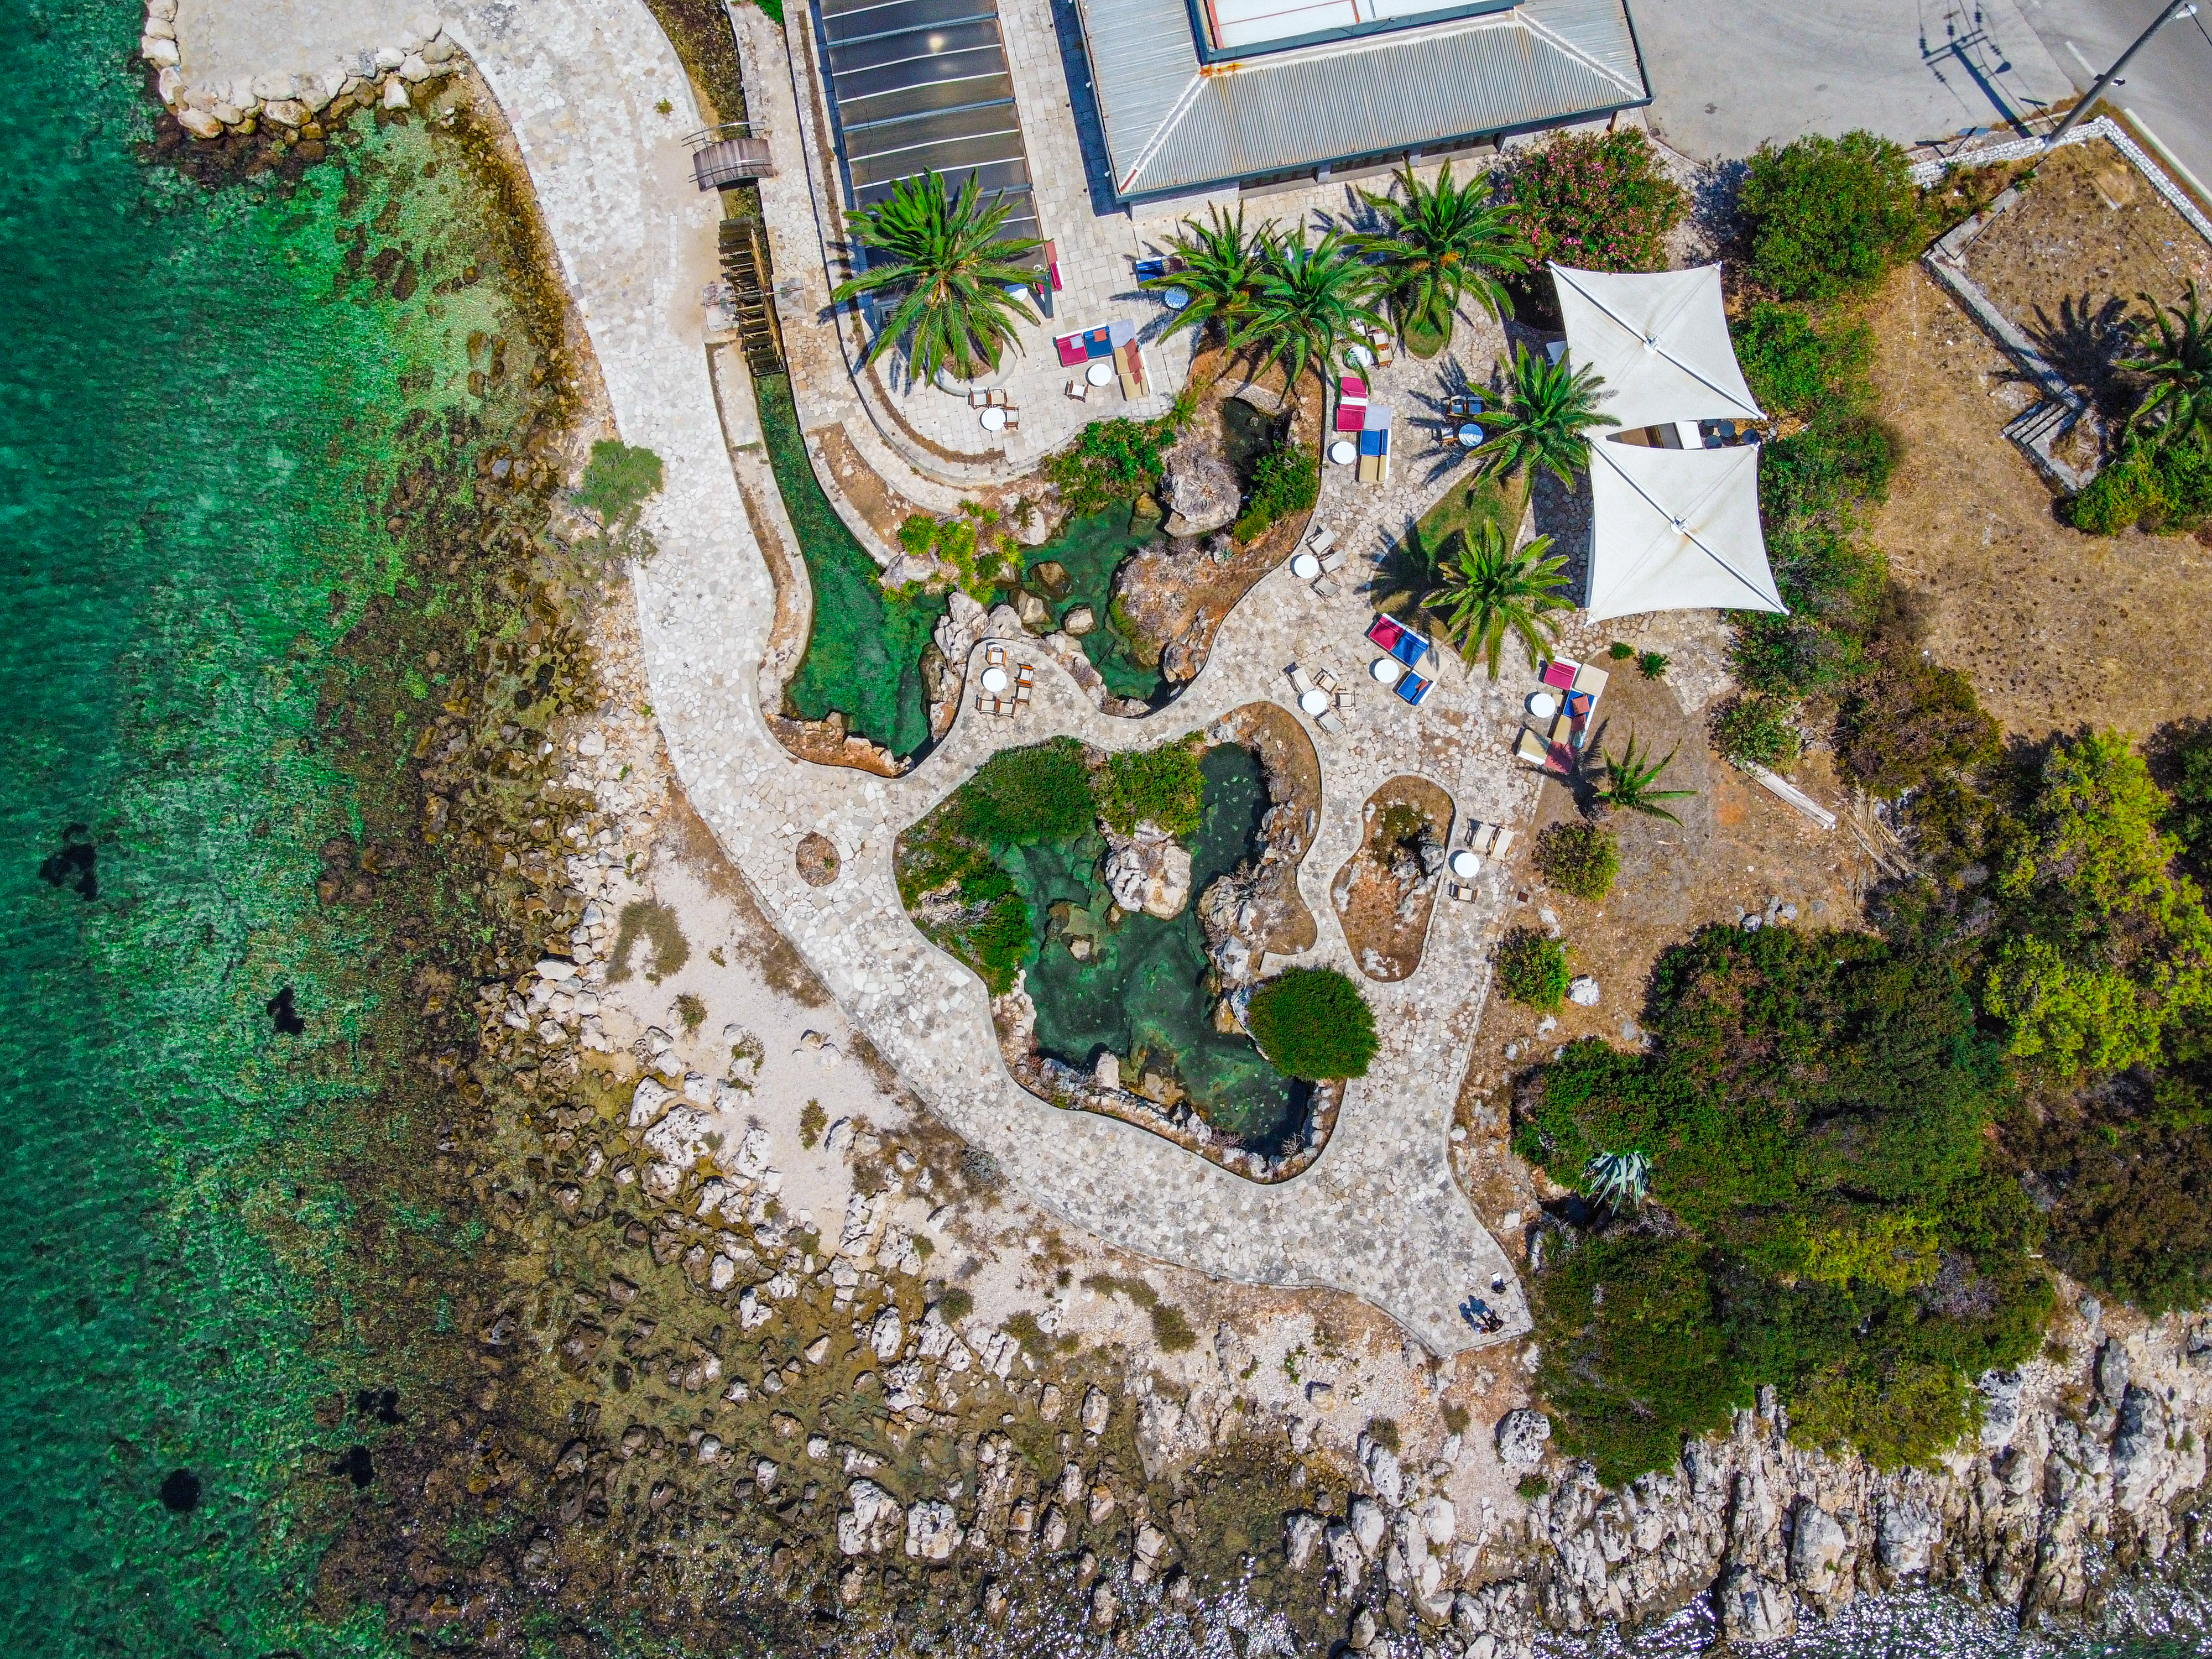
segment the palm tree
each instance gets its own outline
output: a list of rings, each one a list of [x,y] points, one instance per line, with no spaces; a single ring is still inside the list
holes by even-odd
[[[1573,469],[1586,463],[1590,428],[1620,425],[1618,419],[1596,409],[1605,383],[1593,368],[1571,368],[1564,356],[1558,363],[1519,344],[1500,408],[1485,418],[1491,434],[1474,453],[1489,466],[1508,475],[1540,465],[1552,472],[1562,483],[1571,485]]]
[[[1293,387],[1311,361],[1329,362],[1340,344],[1363,327],[1383,326],[1383,319],[1374,308],[1376,272],[1359,259],[1350,238],[1333,229],[1309,247],[1301,231],[1296,241],[1285,236],[1269,240],[1261,276],[1248,317],[1231,343],[1249,343],[1266,348],[1258,367],[1262,370],[1287,354],[1291,359],[1290,380]]]
[[[1393,193],[1381,196],[1362,191],[1362,198],[1384,218],[1388,230],[1356,238],[1362,252],[1377,258],[1411,350],[1421,335],[1433,341],[1429,356],[1449,341],[1455,313],[1471,291],[1503,319],[1509,302],[1498,277],[1527,271],[1532,252],[1502,210],[1488,202],[1486,181],[1455,184],[1448,162],[1433,186],[1421,185],[1409,164],[1397,178]]]
[[[908,362],[917,380],[931,380],[943,365],[967,379],[985,362],[996,368],[1005,347],[1015,341],[1015,320],[1037,320],[1028,306],[1008,289],[1025,288],[1037,279],[1036,270],[1018,262],[1043,245],[1039,238],[998,235],[1013,205],[1003,198],[985,202],[974,174],[948,199],[943,178],[933,172],[896,182],[890,198],[858,214],[854,230],[854,244],[891,256],[837,286],[831,297],[838,304],[869,293],[903,293],[903,297],[877,333],[863,361],[869,362],[909,335]]]
[[[1686,789],[1662,790],[1653,787],[1679,751],[1673,750],[1656,765],[1650,763],[1648,751],[1639,757],[1635,736],[1632,733],[1620,761],[1615,762],[1601,749],[1600,758],[1606,781],[1596,795],[1602,805],[1660,817],[1679,823],[1677,815],[1657,803],[1666,800],[1694,797],[1696,791]]]
[[[1209,208],[1211,224],[1203,227],[1192,218],[1183,219],[1184,230],[1172,242],[1182,263],[1180,270],[1140,281],[1139,288],[1155,292],[1179,288],[1189,300],[1167,331],[1188,328],[1203,331],[1218,322],[1226,338],[1233,339],[1250,313],[1253,299],[1274,241],[1273,220],[1248,236],[1240,204],[1232,220],[1216,205]]]
[[[1509,630],[1522,641],[1533,668],[1556,635],[1557,629],[1547,613],[1572,608],[1564,594],[1565,558],[1550,555],[1551,538],[1539,537],[1516,555],[1495,522],[1486,520],[1455,538],[1443,565],[1441,584],[1422,598],[1423,607],[1438,616],[1443,630],[1470,664],[1478,654],[1486,657],[1489,679],[1498,678],[1500,646]]]
[[[2152,308],[2152,319],[2160,338],[2139,358],[2122,360],[2117,367],[2142,374],[2151,384],[2130,419],[2131,428],[2148,434],[2152,443],[2158,446],[2192,440],[2201,446],[2212,445],[2212,321],[2201,315],[2197,283],[2191,279],[2181,305],[2162,309],[2147,293],[2138,296]]]

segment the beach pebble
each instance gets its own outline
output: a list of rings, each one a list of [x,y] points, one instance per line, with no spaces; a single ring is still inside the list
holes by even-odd
[[[1600,1000],[1600,988],[1597,981],[1590,975],[1579,975],[1571,981],[1567,992],[1568,1000],[1578,1006],[1595,1006]]]
[[[203,110],[186,108],[178,112],[178,121],[190,133],[200,139],[214,139],[222,136],[225,125],[211,112]]]
[[[381,99],[382,106],[388,110],[400,110],[410,107],[410,99],[407,83],[397,75],[388,75],[384,81]]]

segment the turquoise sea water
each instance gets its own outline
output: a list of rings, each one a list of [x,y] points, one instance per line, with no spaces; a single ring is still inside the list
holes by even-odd
[[[501,410],[470,381],[496,360],[479,341],[509,326],[495,279],[468,285],[453,245],[486,210],[422,127],[359,128],[359,148],[310,168],[295,192],[264,178],[207,191],[139,157],[149,113],[129,62],[139,16],[131,3],[32,9],[4,0],[0,25],[0,549],[9,562],[0,593],[0,940],[10,993],[0,1048],[0,1656],[161,1657],[392,1652],[374,1613],[319,1620],[302,1611],[332,1519],[359,1498],[332,1464],[358,1432],[316,1418],[336,1393],[404,1381],[362,1339],[343,1266],[362,1246],[356,1197],[328,1173],[331,1151],[356,1151],[387,1096],[389,1050],[370,1046],[392,985],[380,938],[314,896],[325,840],[359,832],[368,804],[323,714],[334,678],[382,671],[415,702],[434,696],[436,670],[409,660],[359,668],[339,644],[372,595],[439,604],[410,587],[382,513],[399,467],[416,459],[428,417]],[[2018,1654],[2020,1644],[1937,1598],[1863,1609],[1847,1630],[1799,1644],[1797,1654]],[[2202,1601],[2180,1595],[2139,1597],[2156,1639],[2132,1644],[2067,1640],[2063,1652],[2205,1652]],[[1686,1626],[1557,1652],[1693,1652]]]
[[[380,994],[375,944],[317,905],[318,848],[356,829],[356,804],[317,726],[337,640],[401,568],[381,516],[408,422],[471,401],[469,335],[497,325],[495,283],[467,286],[438,263],[436,222],[469,207],[465,181],[439,171],[422,128],[362,129],[357,149],[309,169],[295,191],[267,177],[209,191],[140,158],[150,110],[130,64],[140,15],[131,3],[28,10],[9,0],[0,20],[0,544],[9,566],[0,595],[0,929],[13,992],[1,1048],[0,1170],[0,1652],[20,1656],[265,1654],[289,1641],[321,1545],[315,1510],[343,1494],[313,1405],[370,1368],[325,1268],[348,1249],[346,1194],[317,1170],[375,1094],[386,1061],[365,1045]],[[378,1643],[358,1620],[350,1633],[321,1630],[314,1650]]]

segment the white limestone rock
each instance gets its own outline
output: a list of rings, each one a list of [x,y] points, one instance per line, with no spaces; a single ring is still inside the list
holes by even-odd
[[[1507,1413],[1497,1424],[1496,1442],[1499,1460],[1507,1468],[1523,1472],[1536,1468],[1543,1461],[1553,1429],[1547,1417],[1534,1409],[1523,1407]]]
[[[838,1515],[836,1538],[840,1552],[848,1556],[881,1553],[897,1533],[904,1516],[902,1509],[883,1487],[867,1479],[856,1479],[847,1487],[847,1508]]]

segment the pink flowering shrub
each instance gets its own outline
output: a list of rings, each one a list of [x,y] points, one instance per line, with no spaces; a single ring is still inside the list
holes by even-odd
[[[1552,260],[1575,268],[1609,271],[1656,270],[1666,268],[1665,239],[1688,210],[1687,196],[1667,174],[1642,131],[1624,129],[1597,136],[1562,135],[1517,161],[1506,181],[1507,203],[1521,234],[1535,251],[1535,265]]]

